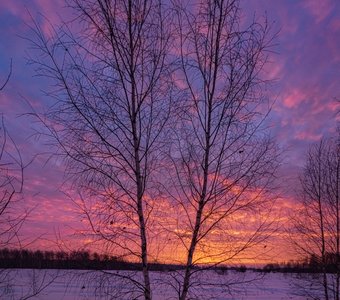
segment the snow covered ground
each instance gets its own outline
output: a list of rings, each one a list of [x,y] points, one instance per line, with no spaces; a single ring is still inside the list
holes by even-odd
[[[34,295],[31,299],[48,300],[94,300],[123,299],[137,299],[141,294],[139,283],[142,277],[140,272],[112,271],[105,273],[97,271],[53,270],[8,270],[0,273],[7,281],[0,286],[0,299],[23,299],[27,296]],[[191,299],[240,300],[244,299],[255,300],[271,300],[290,299],[299,300],[309,298],[301,295],[301,290],[296,286],[307,287],[311,284],[310,280],[298,278],[296,275],[276,273],[262,274],[249,271],[243,273],[232,271],[221,273],[213,271],[204,271],[194,276],[194,280],[192,288]],[[176,291],[182,275],[180,272],[170,272],[166,273],[152,272],[151,274],[153,285],[153,299],[158,300],[169,299],[178,299]]]

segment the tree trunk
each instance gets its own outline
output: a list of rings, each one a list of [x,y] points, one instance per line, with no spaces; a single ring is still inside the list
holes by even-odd
[[[321,195],[322,191],[321,186],[321,169],[322,171],[321,161],[322,157],[321,148],[319,148],[318,167],[318,183],[317,181],[318,187],[318,205],[320,222],[321,238],[321,256],[322,262],[323,282],[323,286],[324,290],[325,300],[329,300],[328,289],[328,285],[326,269],[326,247],[325,234],[324,213],[322,203]]]
[[[336,208],[336,287],[335,296],[336,300],[340,300],[340,247],[340,215],[339,217],[340,209],[339,204],[340,198],[339,200],[340,179],[340,156],[339,152],[337,153],[336,178],[335,194]],[[339,150],[340,152],[340,140],[338,141],[337,150]]]
[[[187,296],[189,290],[191,273],[193,256],[194,254],[197,243],[197,240],[201,223],[201,218],[203,210],[203,201],[200,201],[198,210],[196,216],[195,226],[190,246],[188,253],[185,271],[185,275],[184,277],[182,291],[180,295],[180,300],[184,300],[188,297]]]
[[[190,284],[191,271],[192,267],[192,262],[195,251],[196,245],[197,245],[198,237],[201,225],[201,221],[204,207],[205,204],[208,185],[209,164],[210,146],[211,119],[211,109],[212,111],[211,100],[213,98],[208,98],[208,107],[207,130],[205,136],[205,155],[204,159],[203,180],[202,192],[201,192],[198,209],[196,214],[195,225],[188,254],[185,273],[183,284],[182,292],[180,296],[180,300],[186,300]]]
[[[142,175],[142,171],[140,161],[140,157],[139,153],[140,149],[140,141],[139,132],[137,126],[137,113],[138,115],[137,107],[136,84],[136,80],[134,75],[135,61],[134,63],[135,58],[132,28],[132,0],[128,0],[129,12],[128,18],[129,28],[129,36],[130,60],[129,67],[130,71],[131,87],[131,117],[133,141],[135,164],[135,172],[137,192],[137,212],[139,221],[140,237],[141,244],[140,247],[142,264],[142,268],[144,283],[144,296],[145,300],[151,300],[151,290],[149,273],[148,266],[148,253],[146,229],[143,206],[144,185]]]

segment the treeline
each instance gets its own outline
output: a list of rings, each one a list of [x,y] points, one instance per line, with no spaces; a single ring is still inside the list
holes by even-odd
[[[142,270],[142,263],[131,262],[127,261],[120,257],[106,255],[83,250],[70,252],[60,251],[44,251],[38,250],[34,251],[25,249],[11,249],[5,248],[0,250],[0,269],[16,268],[39,269],[72,269],[95,270]],[[320,273],[325,270],[328,273],[335,273],[339,272],[340,258],[338,254],[328,252],[325,256],[325,262],[323,263],[321,257],[313,255],[301,261],[292,261],[281,263],[272,263],[265,265],[262,269],[256,268],[249,268],[244,265],[238,267],[220,266],[215,268],[219,273],[223,273],[229,270],[234,270],[239,272],[243,272],[250,270],[260,272],[306,273]],[[182,269],[185,266],[172,264],[150,263],[149,268],[153,271],[169,271]]]
[[[327,273],[339,273],[340,271],[339,266],[340,268],[340,256],[335,253],[326,253],[325,255],[324,262],[321,257],[322,256],[312,255],[301,261],[291,261],[279,264],[273,263],[265,265],[262,270],[266,272],[276,272],[299,273],[321,273],[325,271]]]
[[[60,251],[43,251],[39,250],[33,251],[25,249],[0,249],[0,269],[15,268],[42,269],[69,269],[104,270],[142,270],[142,266],[141,263],[129,262],[119,257],[111,256],[104,254],[92,253],[88,251],[74,251],[70,252]],[[168,264],[150,263],[150,270],[159,271],[163,271],[179,269],[182,267],[178,265]]]

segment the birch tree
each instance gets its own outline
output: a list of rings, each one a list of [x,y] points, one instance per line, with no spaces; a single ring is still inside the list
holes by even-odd
[[[294,243],[300,253],[306,257],[313,258],[313,262],[322,274],[320,284],[321,285],[313,284],[314,289],[321,289],[323,293],[324,299],[339,299],[340,291],[340,251],[339,247],[340,243],[340,208],[339,204],[340,186],[340,153],[339,138],[323,139],[318,143],[311,146],[307,155],[305,166],[300,180],[301,190],[300,202],[301,206],[293,220],[294,222],[295,235]],[[315,294],[315,300],[319,296]],[[334,273],[331,275],[327,273]]]
[[[268,210],[271,206],[270,188],[278,163],[276,147],[264,125],[264,121],[270,109],[262,92],[265,84],[261,73],[266,63],[273,37],[266,22],[253,21],[247,26],[241,26],[241,14],[239,1],[231,0],[212,0],[208,1],[189,2],[184,5],[178,1],[176,8],[177,18],[178,54],[180,58],[177,83],[182,89],[183,93],[176,112],[178,119],[173,132],[174,139],[169,154],[172,162],[174,175],[169,195],[179,211],[180,216],[175,229],[175,234],[184,248],[185,256],[185,269],[181,283],[177,278],[179,299],[183,300],[190,298],[190,288],[194,285],[193,276],[198,270],[195,266],[201,264],[209,264],[215,265],[228,262],[232,259],[240,256],[248,248],[264,241],[269,228]],[[254,222],[247,235],[245,228],[247,218],[253,218]],[[236,231],[243,232],[238,240]]]
[[[149,217],[153,207],[151,200],[151,180],[159,160],[159,153],[161,146],[160,138],[170,113],[171,91],[169,70],[167,55],[170,44],[169,22],[164,4],[159,0],[143,1],[127,0],[94,0],[86,1],[74,0],[69,3],[74,10],[77,22],[60,30],[52,30],[51,37],[47,37],[37,23],[33,28],[36,38],[31,41],[41,57],[31,59],[39,75],[51,78],[55,88],[50,93],[54,102],[46,114],[38,116],[45,125],[53,145],[57,146],[57,151],[66,161],[68,177],[80,194],[78,204],[86,217],[92,230],[91,238],[107,242],[107,247],[117,255],[140,261],[142,265],[143,281],[133,280],[145,299],[151,299],[151,290],[148,266],[149,253],[148,236]]]

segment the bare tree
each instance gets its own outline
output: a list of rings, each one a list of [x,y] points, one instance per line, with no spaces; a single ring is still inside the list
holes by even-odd
[[[22,192],[24,180],[23,173],[26,166],[23,162],[22,157],[18,148],[8,133],[6,129],[3,117],[1,117],[0,136],[0,225],[1,229],[0,236],[0,244],[2,247],[6,247],[10,246],[13,239],[17,237],[18,232],[23,223],[26,218],[26,213],[19,214],[13,211],[14,207],[15,201]]]
[[[300,252],[305,256],[310,257],[310,265],[316,268],[322,273],[322,279],[321,283],[324,299],[339,299],[340,277],[340,205],[339,201],[340,183],[340,150],[339,139],[323,139],[318,143],[310,147],[303,172],[300,181],[302,190],[300,200],[302,206],[294,218],[295,237],[294,242]]]
[[[33,160],[25,163],[17,145],[9,133],[6,127],[3,115],[1,113],[0,118],[0,248],[17,247],[21,247],[22,241],[20,238],[20,230],[27,218],[29,211],[19,211],[18,206],[22,198],[24,182],[24,171]],[[19,280],[20,271],[7,269],[0,269],[0,297],[8,299],[30,299],[35,297],[39,294],[57,278],[59,274],[47,274],[47,272],[41,272],[37,275],[34,271],[25,270],[25,274],[32,277],[24,279],[25,290],[16,290],[15,287]],[[12,74],[12,61],[11,59],[10,69],[6,78],[0,88],[2,92],[6,86]]]
[[[269,191],[278,165],[276,148],[265,128],[264,121],[269,110],[262,89],[265,83],[261,78],[261,72],[267,61],[268,52],[272,44],[272,38],[266,21],[262,22],[253,21],[247,28],[241,29],[239,0],[200,1],[196,4],[189,2],[185,7],[180,1],[176,7],[177,15],[178,45],[180,60],[177,82],[184,92],[177,106],[177,118],[173,133],[174,139],[169,152],[174,168],[169,194],[178,212],[179,217],[175,226],[175,233],[184,247],[186,254],[185,271],[181,282],[177,281],[179,299],[183,300],[189,298],[189,290],[194,285],[193,276],[198,270],[195,266],[201,263],[214,265],[228,262],[232,259],[238,257],[247,249],[263,241],[268,237],[269,222],[270,195]],[[255,219],[250,227],[246,225],[250,218]],[[242,238],[236,236],[241,230]]]
[[[16,144],[8,132],[5,123],[3,115],[1,113],[0,122],[0,229],[0,247],[6,247],[10,246],[16,236],[17,237],[19,230],[26,218],[26,213],[20,214],[16,211],[14,213],[14,203],[22,192],[23,188],[24,178],[23,173],[26,166],[23,161],[21,154]],[[10,69],[6,78],[0,88],[1,92],[8,83],[12,73],[12,61],[11,59]]]
[[[141,261],[143,272],[143,283],[135,281],[146,299],[151,299],[151,292],[148,268],[148,235],[149,217],[152,210],[152,176],[158,165],[161,144],[160,139],[164,127],[169,117],[171,92],[169,69],[167,58],[170,40],[169,27],[164,25],[169,21],[162,1],[154,0],[149,1],[97,0],[84,1],[75,0],[69,2],[76,15],[77,22],[51,33],[52,38],[46,37],[37,24],[33,28],[37,38],[32,41],[33,47],[38,49],[42,57],[31,61],[36,64],[38,74],[52,79],[55,89],[49,93],[55,101],[46,114],[38,116],[48,129],[52,143],[58,147],[58,153],[64,157],[67,165],[67,174],[80,194],[78,204],[86,217],[93,231],[91,237],[106,241],[110,251]]]

